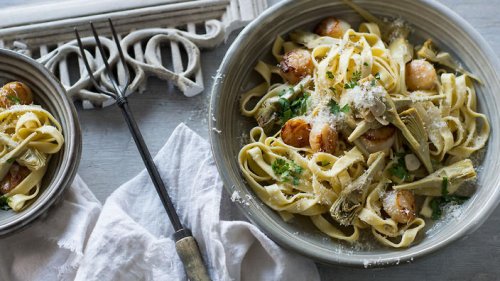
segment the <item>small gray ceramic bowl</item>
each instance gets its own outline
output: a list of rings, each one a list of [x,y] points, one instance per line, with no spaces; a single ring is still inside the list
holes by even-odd
[[[61,151],[54,155],[50,161],[48,169],[43,179],[41,192],[24,210],[18,213],[11,211],[0,211],[0,237],[10,234],[27,226],[37,218],[45,214],[50,206],[58,200],[66,187],[70,185],[76,174],[81,154],[81,132],[75,108],[72,102],[67,98],[65,90],[55,76],[43,66],[32,59],[9,50],[0,49],[0,86],[11,81],[19,81],[27,84],[33,91],[35,103],[41,105],[52,114],[61,124],[65,142]]]
[[[414,259],[439,249],[453,241],[468,235],[479,227],[498,204],[500,195],[499,185],[500,181],[498,150],[500,146],[497,124],[500,124],[500,79],[498,75],[500,68],[498,58],[482,37],[466,22],[456,14],[435,0],[387,0],[383,1],[361,0],[355,2],[376,15],[386,17],[401,17],[414,26],[415,30],[413,43],[422,42],[426,38],[432,38],[440,48],[450,52],[469,70],[481,78],[484,84],[476,86],[480,108],[479,110],[488,116],[492,129],[482,166],[479,170],[477,185],[478,189],[472,198],[462,206],[461,214],[454,219],[446,218],[427,228],[416,243],[409,248],[400,250],[381,247],[361,248],[330,239],[318,231],[307,221],[299,218],[290,223],[284,223],[278,214],[263,204],[245,183],[238,167],[237,156],[240,149],[247,140],[243,137],[255,125],[255,121],[241,116],[239,109],[239,96],[257,82],[258,75],[252,70],[259,58],[273,63],[270,56],[272,43],[278,35],[284,35],[297,28],[310,29],[323,18],[332,15],[348,21],[355,28],[360,21],[359,16],[342,2],[331,0],[303,0],[299,1],[284,1],[270,8],[243,30],[228,51],[219,70],[213,87],[210,105],[210,138],[215,159],[226,188],[230,194],[238,194],[241,200],[237,200],[242,210],[248,218],[276,242],[283,246],[321,262],[361,266],[381,266],[395,264]]]

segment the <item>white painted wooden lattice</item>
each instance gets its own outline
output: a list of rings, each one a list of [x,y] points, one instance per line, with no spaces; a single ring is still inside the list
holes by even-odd
[[[102,85],[111,90],[112,86],[104,74],[104,66],[92,37],[85,37],[90,35],[89,21],[93,22],[99,33],[101,42],[104,46],[109,57],[108,63],[115,68],[120,82],[125,83],[124,70],[118,62],[118,53],[113,41],[106,37],[111,34],[106,19],[111,18],[121,38],[121,45],[132,73],[131,82],[127,95],[145,89],[145,82],[148,75],[171,81],[187,96],[193,96],[203,91],[203,79],[200,66],[200,48],[212,48],[220,44],[234,30],[241,27],[259,15],[267,6],[267,0],[123,0],[119,1],[107,0],[72,0],[59,3],[41,4],[4,9],[0,11],[0,18],[5,19],[0,22],[0,47],[16,50],[36,59],[56,74],[73,100],[81,100],[84,108],[104,107],[113,104],[114,100],[94,91],[83,64],[77,47],[73,28],[76,27],[85,38],[82,38],[94,75]],[[78,65],[79,73],[70,72],[72,62]],[[168,58],[161,58],[168,52]]]

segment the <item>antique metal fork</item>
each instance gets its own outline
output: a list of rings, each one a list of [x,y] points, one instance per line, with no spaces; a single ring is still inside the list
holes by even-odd
[[[90,78],[96,89],[103,94],[116,100],[116,103],[122,110],[123,115],[135,142],[154,185],[164,207],[172,224],[175,231],[173,236],[176,242],[176,250],[183,263],[188,278],[193,281],[203,281],[210,280],[199,249],[197,243],[190,230],[184,227],[180,221],[170,197],[150,154],[130,109],[125,94],[130,82],[130,73],[123,54],[118,37],[111,20],[108,19],[112,34],[119,53],[119,58],[125,71],[126,77],[125,87],[121,88],[108,63],[107,58],[96,31],[91,21],[90,24],[96,44],[105,66],[106,73],[114,88],[114,92],[109,91],[100,85],[94,77],[85,53],[83,45],[77,29],[75,27],[75,33],[82,58]]]

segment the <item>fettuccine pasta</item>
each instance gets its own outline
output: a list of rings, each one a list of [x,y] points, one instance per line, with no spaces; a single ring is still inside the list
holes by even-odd
[[[19,82],[10,82],[0,89],[0,193],[0,207],[18,212],[27,206],[27,202],[35,198],[40,191],[42,181],[52,154],[57,153],[61,148],[64,142],[61,126],[51,114],[40,106],[32,104],[33,102],[31,90],[25,85]]]
[[[255,69],[265,81],[241,96],[241,113],[255,119],[259,125],[250,131],[250,142],[241,149],[238,159],[241,171],[251,188],[266,205],[280,213],[284,220],[290,220],[296,215],[308,216],[318,229],[332,238],[350,242],[359,241],[361,231],[368,231],[383,245],[396,248],[407,247],[414,243],[429,218],[438,219],[444,205],[463,203],[468,197],[458,195],[461,184],[477,178],[470,156],[484,147],[489,137],[490,127],[486,116],[478,112],[474,81],[480,80],[457,65],[448,53],[438,52],[429,40],[416,48],[406,39],[411,30],[402,20],[384,22],[356,6],[356,9],[368,22],[362,23],[356,31],[346,22],[333,18],[328,18],[319,23],[314,32],[294,31],[284,38],[278,36],[271,51],[278,64],[259,61]],[[273,83],[273,76],[279,76],[283,83]]]

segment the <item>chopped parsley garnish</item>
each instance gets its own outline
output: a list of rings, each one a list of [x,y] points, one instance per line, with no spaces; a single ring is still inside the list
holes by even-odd
[[[8,163],[12,163],[16,161],[16,158],[11,158],[6,161]]]
[[[436,220],[440,218],[442,214],[441,205],[441,200],[437,198],[433,198],[430,202],[430,208],[432,209],[432,213],[431,218],[434,220]]]
[[[337,94],[337,92],[336,88],[332,87],[328,88],[335,94]]]
[[[380,80],[380,73],[378,73],[380,72],[376,73],[374,77],[376,78],[374,79]]]
[[[7,98],[12,102],[16,104],[20,104],[21,102],[21,101],[18,97],[9,95],[7,95]]]
[[[278,103],[280,107],[280,111],[278,112],[280,119],[280,123],[283,124],[290,119],[296,116],[299,116],[305,114],[307,110],[309,94],[304,93],[303,96],[295,100],[290,103],[288,99],[284,98],[279,98]]]
[[[10,205],[9,207],[8,203],[10,200],[10,198],[5,196],[0,196],[0,210],[6,210],[10,209]]]
[[[406,169],[404,159],[405,154],[403,153],[399,154],[397,154],[398,160],[389,170],[392,175],[404,181],[409,175],[407,170]]]
[[[331,71],[327,71],[326,74],[329,79],[334,79],[334,75]]]
[[[361,78],[361,72],[359,71],[354,71],[352,74],[351,79],[350,81],[344,84],[344,88],[347,89],[351,89],[357,86],[358,84],[358,82]]]
[[[307,109],[307,103],[309,96],[309,94],[304,94],[303,96],[296,100],[292,102],[291,107],[294,114],[298,116],[298,115],[302,115],[306,113]]]
[[[364,66],[368,66],[370,65],[366,62],[364,62],[363,64]]]
[[[449,203],[461,205],[462,204],[470,198],[465,196],[450,195],[448,191],[448,179],[447,177],[443,177],[442,186],[442,196],[433,198],[430,203],[430,206],[432,210],[432,214],[431,219],[435,220],[439,219],[442,215],[442,207]]]
[[[329,104],[328,102],[329,109],[330,107],[330,112],[333,114],[339,114],[340,112],[347,113],[350,111],[349,105],[347,105],[347,104],[342,107],[334,100],[330,100]]]
[[[361,72],[359,71],[354,71],[352,75],[351,80],[356,81],[356,82],[360,80],[361,78]]]
[[[272,164],[272,168],[274,173],[278,175],[280,175],[287,171],[288,171],[289,165],[285,160],[278,158]]]
[[[292,117],[293,112],[292,111],[290,105],[290,101],[289,103],[288,99],[283,98],[279,98],[278,102],[280,106],[280,111],[281,123],[283,124]]]
[[[448,188],[448,179],[447,177],[443,177],[442,184],[442,196],[447,196],[449,194],[448,191],[447,186]]]
[[[293,161],[289,162],[283,159],[278,158],[273,162],[271,166],[273,170],[273,171],[276,175],[280,176],[281,181],[286,182],[292,181],[293,185],[298,185],[300,180],[300,174],[302,173],[303,169],[303,168],[298,165]]]
[[[352,89],[357,86],[357,82],[355,82],[351,80],[351,81],[344,84],[344,88],[347,89]]]

